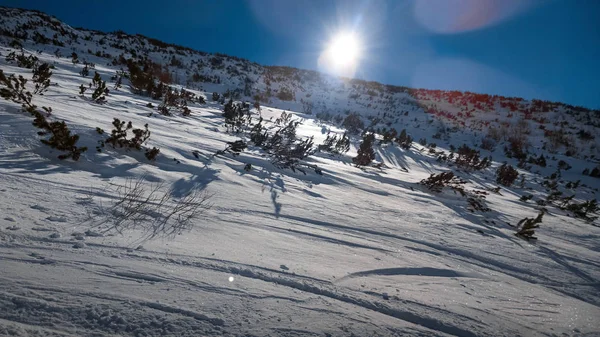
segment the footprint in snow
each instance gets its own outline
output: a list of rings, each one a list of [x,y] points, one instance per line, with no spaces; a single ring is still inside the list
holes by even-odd
[[[31,205],[30,208],[33,209],[38,210],[44,212],[48,211],[49,209],[43,206],[36,204],[35,205]]]
[[[41,227],[33,227],[32,230],[37,231],[46,232],[55,230],[53,228],[49,228],[43,227],[39,226]]]
[[[15,218],[11,217],[5,217],[4,220],[12,222],[15,222],[16,221]]]
[[[67,222],[67,219],[64,217],[50,216],[46,218],[46,220],[56,222]]]
[[[87,230],[84,234],[86,235],[84,236],[93,237],[102,237],[105,236],[101,233],[96,232],[89,230]]]
[[[15,231],[20,229],[20,227],[18,227],[15,225],[7,227],[6,228],[6,229]]]
[[[33,252],[29,254],[29,256],[39,259],[44,259],[46,258],[38,253],[34,252]]]
[[[81,242],[76,242],[72,247],[77,249],[84,248],[86,246],[85,243]]]
[[[74,232],[70,235],[76,240],[81,241],[85,240],[85,237],[83,233],[78,232]]]
[[[280,265],[280,267],[282,270],[286,270],[286,271],[290,269],[285,265],[281,264],[283,265]]]

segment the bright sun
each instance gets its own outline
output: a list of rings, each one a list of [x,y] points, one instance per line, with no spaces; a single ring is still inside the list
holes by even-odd
[[[335,37],[331,42],[328,51],[329,56],[332,63],[337,67],[342,67],[353,66],[357,62],[359,54],[359,45],[358,41],[354,35],[349,33],[342,33]]]
[[[320,69],[326,72],[340,76],[351,77],[355,75],[361,61],[363,57],[362,52],[363,50],[359,38],[354,32],[348,31],[343,31],[335,35],[329,41],[320,55],[318,62]]]

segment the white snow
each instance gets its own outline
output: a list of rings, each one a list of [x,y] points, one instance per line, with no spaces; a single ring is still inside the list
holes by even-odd
[[[393,145],[376,147],[377,159],[388,167],[359,169],[351,164],[360,140],[354,137],[350,152],[335,158],[320,153],[310,159],[323,170],[323,175],[278,170],[253,148],[236,157],[211,155],[239,137],[225,133],[220,104],[210,101],[211,92],[237,88],[240,82],[222,80],[222,84],[191,85],[190,90],[208,97],[206,105],[190,104],[191,116],[162,116],[145,105],[153,99],[132,94],[126,83],[121,90],[113,90],[109,79],[119,67],[106,66],[107,60],[85,54],[102,36],[93,33],[93,42],[82,40],[87,33],[64,26],[80,35],[78,56],[96,62],[96,69],[112,88],[104,106],[78,96],[78,87],[92,80],[79,75],[82,65],[73,65],[65,46],[62,59],[52,55],[56,47],[27,42],[24,50],[55,66],[51,87],[44,96],[33,96],[37,106],[52,106],[54,120],[63,120],[88,149],[77,162],[57,160],[58,153],[41,144],[29,116],[16,103],[0,100],[0,336],[215,336],[600,336],[600,226],[571,217],[569,213],[550,205],[532,243],[514,236],[514,226],[520,219],[537,215],[539,206],[518,199],[527,192],[542,200],[548,193],[538,183],[555,170],[557,159],[566,159],[574,168],[562,173],[565,181],[580,180],[589,187],[576,190],[578,201],[598,197],[599,179],[581,175],[582,170],[598,164],[585,156],[598,150],[584,148],[575,158],[560,155],[538,174],[522,171],[527,177],[527,187],[502,188],[499,194],[489,193],[485,201],[491,212],[471,212],[465,199],[448,191],[436,195],[417,182],[448,167],[415,142],[423,136],[431,142],[437,127],[426,120],[441,120],[428,115],[404,92],[393,97],[409,115],[393,125],[406,127],[416,139],[410,152]],[[212,194],[212,207],[191,230],[173,238],[138,242],[138,233],[129,231],[121,235],[105,235],[89,227],[95,207],[116,198],[109,186],[144,176],[150,182],[163,182],[182,194],[201,187]],[[148,162],[140,152],[107,149],[96,153],[98,126],[109,132],[113,118],[130,121],[138,128],[147,123],[152,134],[148,146],[161,148],[157,162]],[[366,116],[383,110],[370,107],[367,94],[354,103],[347,98],[354,88],[340,79],[325,78],[326,84],[296,89],[297,100],[308,91],[317,105],[328,104],[331,111],[357,110]],[[302,113],[301,103],[275,100],[261,108],[264,119],[276,118],[285,110],[303,119],[298,135],[315,137],[315,145],[323,141],[327,129],[340,134],[343,130]],[[494,188],[494,169],[506,160],[500,149],[493,153],[494,167],[478,173],[461,173],[469,189]],[[440,149],[479,142],[481,124],[476,128],[461,127],[446,140],[436,140]],[[11,39],[2,37],[0,68],[7,74],[20,74],[31,79],[31,71],[5,61]],[[507,110],[500,109],[477,117],[483,120],[506,119]],[[541,151],[542,131],[535,128],[531,137],[533,151]],[[23,12],[2,25],[9,28],[34,15]],[[202,57],[189,52],[185,64]],[[450,103],[438,103],[438,109],[455,109]],[[254,167],[249,173],[243,169],[248,162]],[[170,56],[154,51],[153,58]],[[111,47],[105,50],[116,56],[118,51]]]

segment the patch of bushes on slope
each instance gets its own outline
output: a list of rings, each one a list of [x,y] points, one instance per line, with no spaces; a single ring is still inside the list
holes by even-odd
[[[326,152],[333,154],[342,154],[348,152],[350,144],[350,140],[346,132],[340,137],[334,134],[328,133],[323,143],[317,147],[319,151]]]
[[[523,238],[527,240],[535,240],[538,238],[534,237],[535,229],[539,228],[539,224],[543,221],[542,220],[544,213],[545,212],[541,211],[536,218],[525,218],[519,221],[516,226],[518,230],[515,235]]]
[[[370,164],[375,158],[375,153],[373,149],[373,144],[375,140],[375,135],[372,133],[364,133],[362,141],[357,152],[357,156],[352,159],[353,163],[357,166],[365,166]]]
[[[510,187],[518,177],[519,174],[518,171],[511,166],[506,163],[505,163],[499,167],[496,173],[496,182],[500,184],[505,186]]]
[[[491,157],[485,157],[481,160],[479,151],[472,149],[465,144],[457,149],[457,156],[455,162],[457,166],[464,169],[473,170],[481,170],[486,168],[490,166],[492,161]]]
[[[27,80],[21,75],[17,77],[13,74],[8,77],[0,69],[0,84],[4,86],[0,91],[0,96],[7,100],[21,104],[24,110],[30,113],[34,118],[33,125],[40,129],[38,135],[44,136],[49,135],[49,139],[41,139],[42,143],[60,151],[66,151],[57,158],[61,160],[71,158],[76,161],[80,158],[81,154],[87,150],[87,147],[78,147],[77,144],[80,135],[72,134],[64,121],[47,121],[50,116],[51,108],[47,107],[42,107],[44,112],[40,111],[32,102],[33,95],[26,88]],[[42,81],[41,86],[43,86],[47,78],[48,82],[51,74],[46,77],[42,76],[36,78],[36,81]]]
[[[106,144],[110,144],[114,148],[119,148],[132,149],[140,151],[144,149],[143,145],[147,142],[150,137],[150,132],[148,129],[148,124],[145,124],[143,129],[138,128],[134,129],[131,121],[127,122],[114,118],[112,125],[113,125],[113,129],[110,134],[106,139],[99,141],[99,145],[97,149],[99,152],[104,148]],[[147,159],[152,161],[155,160],[160,152],[160,149],[154,147],[151,149],[145,149],[145,155]],[[97,130],[99,134],[104,134],[103,130],[98,128]],[[133,133],[132,137],[128,138],[128,131]]]
[[[445,187],[450,188],[455,194],[457,193],[466,198],[467,201],[470,207],[470,212],[479,211],[486,212],[492,210],[485,205],[485,198],[488,193],[484,191],[476,191],[478,190],[469,191],[464,188],[466,181],[458,177],[451,171],[448,171],[437,174],[432,174],[426,179],[421,180],[420,184],[426,186],[431,191],[438,193],[442,192]]]
[[[26,56],[23,51],[19,54],[13,51],[6,56],[5,60],[10,63],[14,62],[16,63],[18,67],[23,68],[32,69],[38,64],[39,60],[35,55],[30,55]]]
[[[305,163],[304,160],[315,152],[313,138],[299,139],[296,134],[297,127],[301,122],[293,119],[291,114],[284,112],[275,120],[274,125],[270,128],[264,127],[262,117],[252,128],[249,133],[250,141],[263,150],[274,166],[283,169],[290,169],[294,172],[297,170],[302,173],[306,174],[306,168],[311,168],[318,174],[322,174],[321,170],[315,165]],[[246,132],[251,124],[251,117],[246,106],[235,103],[231,101],[224,108],[227,128],[237,133]],[[247,146],[246,142],[239,140],[240,141],[230,142],[224,150],[217,151],[216,155],[227,153],[231,153],[236,156],[243,151]]]

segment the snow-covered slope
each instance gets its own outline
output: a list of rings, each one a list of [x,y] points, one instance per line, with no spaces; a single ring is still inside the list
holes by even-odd
[[[33,105],[51,107],[50,121],[65,121],[71,131],[80,136],[77,145],[89,147],[78,161],[56,159],[59,152],[41,143],[31,117],[18,103],[2,99],[0,108],[0,336],[196,336],[215,335],[238,336],[592,336],[600,334],[600,230],[597,220],[579,218],[561,205],[561,197],[573,196],[572,203],[598,199],[599,179],[581,173],[598,165],[598,112],[561,104],[471,94],[408,89],[338,78],[291,68],[266,67],[228,56],[201,53],[142,37],[102,33],[72,28],[41,13],[3,8],[0,68],[6,75],[15,74],[29,79],[26,90],[33,91],[31,71],[5,59],[12,52],[32,55],[53,66],[50,86],[44,95],[33,95]],[[361,141],[359,134],[351,137],[350,152],[334,156],[319,152],[305,160],[319,168],[322,174],[277,168],[256,145],[235,156],[229,153],[213,156],[230,142],[250,136],[226,132],[222,104],[211,100],[213,92],[237,91],[241,100],[260,95],[262,117],[269,126],[285,111],[301,122],[297,134],[321,144],[329,133],[341,135],[345,130],[338,121],[356,111],[373,131],[384,128],[406,129],[416,140],[408,150],[393,143],[375,145],[377,167],[358,168],[351,163]],[[163,183],[175,200],[195,190],[207,191],[212,206],[194,224],[194,228],[179,235],[140,242],[140,231],[101,232],[123,185],[140,179],[149,187]],[[122,87],[115,90],[113,76],[128,67],[118,61],[120,53],[125,59],[143,56],[167,67],[174,86],[206,98],[207,103],[188,101],[189,117],[174,109],[169,117],[159,114],[156,107],[162,101],[134,94],[125,78]],[[111,131],[114,118],[131,122],[135,128],[148,124],[151,135],[146,146],[161,149],[156,161],[148,161],[141,151],[95,147],[105,138],[95,128]],[[529,157],[546,156],[547,166],[522,165],[518,182],[510,188],[496,184],[495,171],[505,161],[516,167],[518,159],[505,157],[503,148],[516,130],[527,136]],[[437,159],[465,143],[472,147],[491,137],[489,127],[502,134],[491,149],[492,167],[479,171],[459,169],[452,161]],[[418,183],[432,174],[450,170],[465,180],[466,197],[448,188],[439,194]],[[79,96],[79,87],[88,85],[95,70],[111,89],[104,104],[93,103],[89,91]],[[545,214],[533,241],[514,236],[519,219],[535,217],[541,210]],[[83,60],[96,63],[87,78],[80,75]],[[567,142],[551,144],[552,133],[569,135]],[[292,93],[292,101],[276,98],[281,91]],[[557,170],[561,159],[573,168]],[[74,65],[71,53],[77,53],[80,62]],[[415,142],[426,137],[426,147]],[[255,123],[259,112],[251,109]]]

